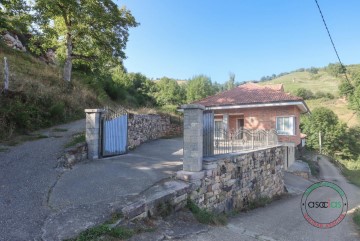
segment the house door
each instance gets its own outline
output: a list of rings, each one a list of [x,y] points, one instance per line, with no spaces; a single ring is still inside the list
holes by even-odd
[[[244,119],[242,118],[238,118],[236,121],[236,126],[238,134],[237,137],[239,139],[243,139],[243,135],[244,123]]]

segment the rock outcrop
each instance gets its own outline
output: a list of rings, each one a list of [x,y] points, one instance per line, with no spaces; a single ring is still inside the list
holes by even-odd
[[[19,39],[17,35],[7,32],[1,36],[6,45],[14,49],[24,52],[26,52],[26,48],[25,47]]]

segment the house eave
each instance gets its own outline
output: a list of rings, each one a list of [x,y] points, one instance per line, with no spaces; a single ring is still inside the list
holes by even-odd
[[[233,105],[213,106],[208,106],[204,108],[207,110],[220,110],[239,109],[252,108],[267,107],[271,107],[290,106],[297,106],[301,111],[301,113],[306,113],[310,112],[308,108],[304,102],[302,101],[296,101],[294,102],[282,102],[262,103],[251,104]]]

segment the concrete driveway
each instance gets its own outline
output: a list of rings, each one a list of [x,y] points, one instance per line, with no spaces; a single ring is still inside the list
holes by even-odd
[[[339,173],[338,169],[325,158],[322,158],[319,163],[321,174],[321,179],[333,182],[340,186],[347,195],[349,206],[349,210],[348,214],[342,222],[333,228],[329,229],[319,229],[310,225],[304,218],[300,209],[300,205],[302,194],[308,186],[313,183],[299,177],[287,173],[285,177],[285,181],[288,187],[294,194],[287,198],[272,203],[264,208],[259,208],[249,212],[240,214],[235,218],[231,219],[228,225],[224,227],[217,227],[211,228],[209,232],[188,237],[180,240],[197,241],[225,240],[228,241],[247,241],[264,240],[271,241],[275,240],[286,241],[318,241],[322,240],[331,241],[351,241],[360,240],[360,236],[353,222],[350,214],[354,208],[360,205],[360,188],[348,183],[346,179]]]
[[[108,219],[112,213],[117,212],[125,206],[138,199],[141,192],[152,186],[157,182],[165,178],[169,177],[182,168],[182,138],[176,138],[174,139],[162,139],[149,142],[124,155],[83,163],[76,166],[71,170],[67,171],[62,174],[53,188],[49,197],[49,205],[54,212],[46,220],[44,224],[42,238],[45,240],[60,240],[71,237],[90,226],[101,223]]]
[[[41,131],[41,133],[51,133],[49,138],[28,142],[11,148],[8,152],[0,152],[0,241],[57,240],[70,237],[92,224],[99,223],[109,218],[111,213],[121,208],[135,199],[137,194],[151,186],[158,181],[171,175],[176,171],[182,168],[182,138],[170,139],[162,139],[146,143],[126,155],[77,164],[72,170],[66,170],[55,168],[57,164],[57,157],[62,153],[64,146],[71,138],[73,134],[84,130],[85,124],[83,120],[57,127],[67,129],[67,131],[56,135],[62,135],[52,138],[51,129]]]
[[[157,140],[144,144],[128,154],[94,161],[77,165],[70,171],[65,172],[59,179],[57,183],[53,189],[49,199],[49,205],[55,209],[61,209],[68,206],[72,206],[102,202],[112,202],[121,200],[138,194],[160,180],[170,176],[176,171],[182,169],[182,138],[164,139]]]

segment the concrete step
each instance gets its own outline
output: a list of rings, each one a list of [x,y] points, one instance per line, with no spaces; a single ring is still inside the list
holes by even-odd
[[[191,191],[191,184],[187,183],[183,181],[171,179],[166,179],[157,183],[141,193],[140,193],[136,199],[136,201],[124,207],[121,211],[126,219],[134,219],[162,215],[166,212],[169,212],[173,210],[177,211],[186,205],[187,196]]]

